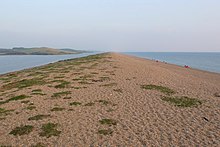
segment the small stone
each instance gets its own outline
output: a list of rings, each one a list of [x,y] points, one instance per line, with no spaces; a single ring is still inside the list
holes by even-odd
[[[220,93],[215,93],[214,96],[216,97],[220,97]]]

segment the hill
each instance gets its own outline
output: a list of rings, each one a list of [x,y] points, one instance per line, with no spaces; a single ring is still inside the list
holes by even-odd
[[[70,49],[58,49],[45,47],[33,48],[16,47],[15,48],[9,49],[0,49],[0,55],[59,55],[72,54],[76,54],[85,52],[85,51]]]

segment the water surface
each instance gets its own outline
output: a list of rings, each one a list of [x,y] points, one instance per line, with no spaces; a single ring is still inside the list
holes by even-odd
[[[174,64],[182,66],[187,65],[193,68],[209,71],[214,72],[220,73],[220,52],[198,52],[175,52],[127,52],[124,54],[133,55],[139,57],[150,59],[158,60],[163,61]]]
[[[16,71],[20,70],[34,67],[56,62],[62,60],[75,58],[82,57],[94,54],[97,54],[97,52],[93,53],[86,53],[78,54],[60,55],[12,55],[0,56],[0,74],[8,73],[9,72]]]

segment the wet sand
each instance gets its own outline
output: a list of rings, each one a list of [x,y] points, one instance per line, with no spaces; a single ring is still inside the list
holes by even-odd
[[[11,73],[0,76],[0,145],[17,146],[32,146],[36,145],[49,146],[139,146],[220,146],[220,74],[197,70],[125,55],[114,53],[108,53],[90,57],[64,61],[40,67]],[[199,101],[198,105],[187,107],[180,107],[170,102],[162,100],[165,97],[184,97],[193,98]],[[42,126],[49,123],[56,124],[55,133],[49,129],[48,133],[53,135],[47,136],[42,135]],[[26,124],[33,128],[20,135],[12,132],[16,127],[25,126]],[[161,91],[161,89],[144,89],[143,85],[163,86],[167,91]],[[49,116],[38,120],[31,120],[29,118],[37,115],[47,115]],[[24,95],[19,99],[15,99],[15,96]],[[173,93],[166,93],[170,90]]]

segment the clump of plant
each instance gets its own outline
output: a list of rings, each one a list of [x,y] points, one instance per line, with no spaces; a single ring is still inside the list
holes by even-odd
[[[171,104],[172,104],[178,107],[194,107],[198,106],[202,104],[202,101],[199,100],[195,98],[191,98],[184,96],[180,96],[182,97],[162,97],[162,101],[163,100],[170,103]]]
[[[70,106],[77,106],[83,104],[80,102],[72,102],[71,101]]]
[[[47,147],[42,143],[37,143],[36,145],[32,145],[31,147]]]
[[[31,110],[36,109],[36,106],[30,105],[29,106],[25,108],[28,110]]]
[[[32,79],[26,79],[18,81],[13,82],[2,86],[2,88],[0,90],[6,90],[16,88],[20,89],[33,86],[36,85],[42,85],[46,84],[46,80],[45,82],[42,78],[34,78]]]
[[[32,132],[34,127],[30,125],[24,125],[26,126],[22,126],[14,128],[9,134],[16,135],[14,136],[20,135],[18,136],[25,135],[26,135]]]
[[[105,135],[111,135],[113,132],[113,130],[109,129],[100,129],[99,131],[98,129],[98,134]]]
[[[94,102],[90,102],[88,103],[87,103],[83,106],[92,106],[96,104]]]
[[[72,93],[69,91],[66,91],[62,92],[54,93],[52,96],[52,98],[59,98],[63,96],[66,96]]]
[[[35,121],[40,120],[50,117],[50,115],[38,115],[28,118],[29,121],[33,120],[37,120]]]
[[[0,116],[5,116],[11,114],[9,113],[15,110],[7,110],[3,108],[0,108]]]
[[[104,105],[107,105],[112,103],[106,100],[98,100],[98,102]]]
[[[44,94],[43,94],[41,89],[34,89],[36,90],[32,90],[32,95],[46,95]]]
[[[67,88],[69,86],[70,82],[64,81],[61,82],[61,83],[55,86],[55,88]]]
[[[0,102],[0,105],[3,104],[7,103],[11,101],[13,101],[22,100],[30,97],[31,96],[22,95],[18,95],[20,96],[15,96],[7,100],[3,101]]]
[[[117,85],[117,83],[107,83],[109,84],[104,84],[100,86],[108,87],[112,87]]]
[[[21,103],[26,104],[30,102],[29,100],[23,100],[25,101],[21,101]]]
[[[49,137],[53,136],[59,136],[61,132],[62,131],[58,131],[57,128],[58,124],[52,123],[46,123],[48,124],[43,124],[41,130],[42,130],[39,135],[43,137],[51,138]]]
[[[52,111],[61,111],[65,110],[65,108],[57,107],[55,107],[50,110]]]
[[[117,121],[113,119],[103,119],[98,122],[102,123],[100,124],[112,126],[113,125],[117,125]]]
[[[109,81],[110,79],[110,77],[104,76],[100,77],[100,80],[103,81]]]
[[[175,92],[175,91],[167,87],[155,85],[149,84],[151,85],[141,85],[141,88],[149,90],[157,90],[168,95],[174,94]]]

